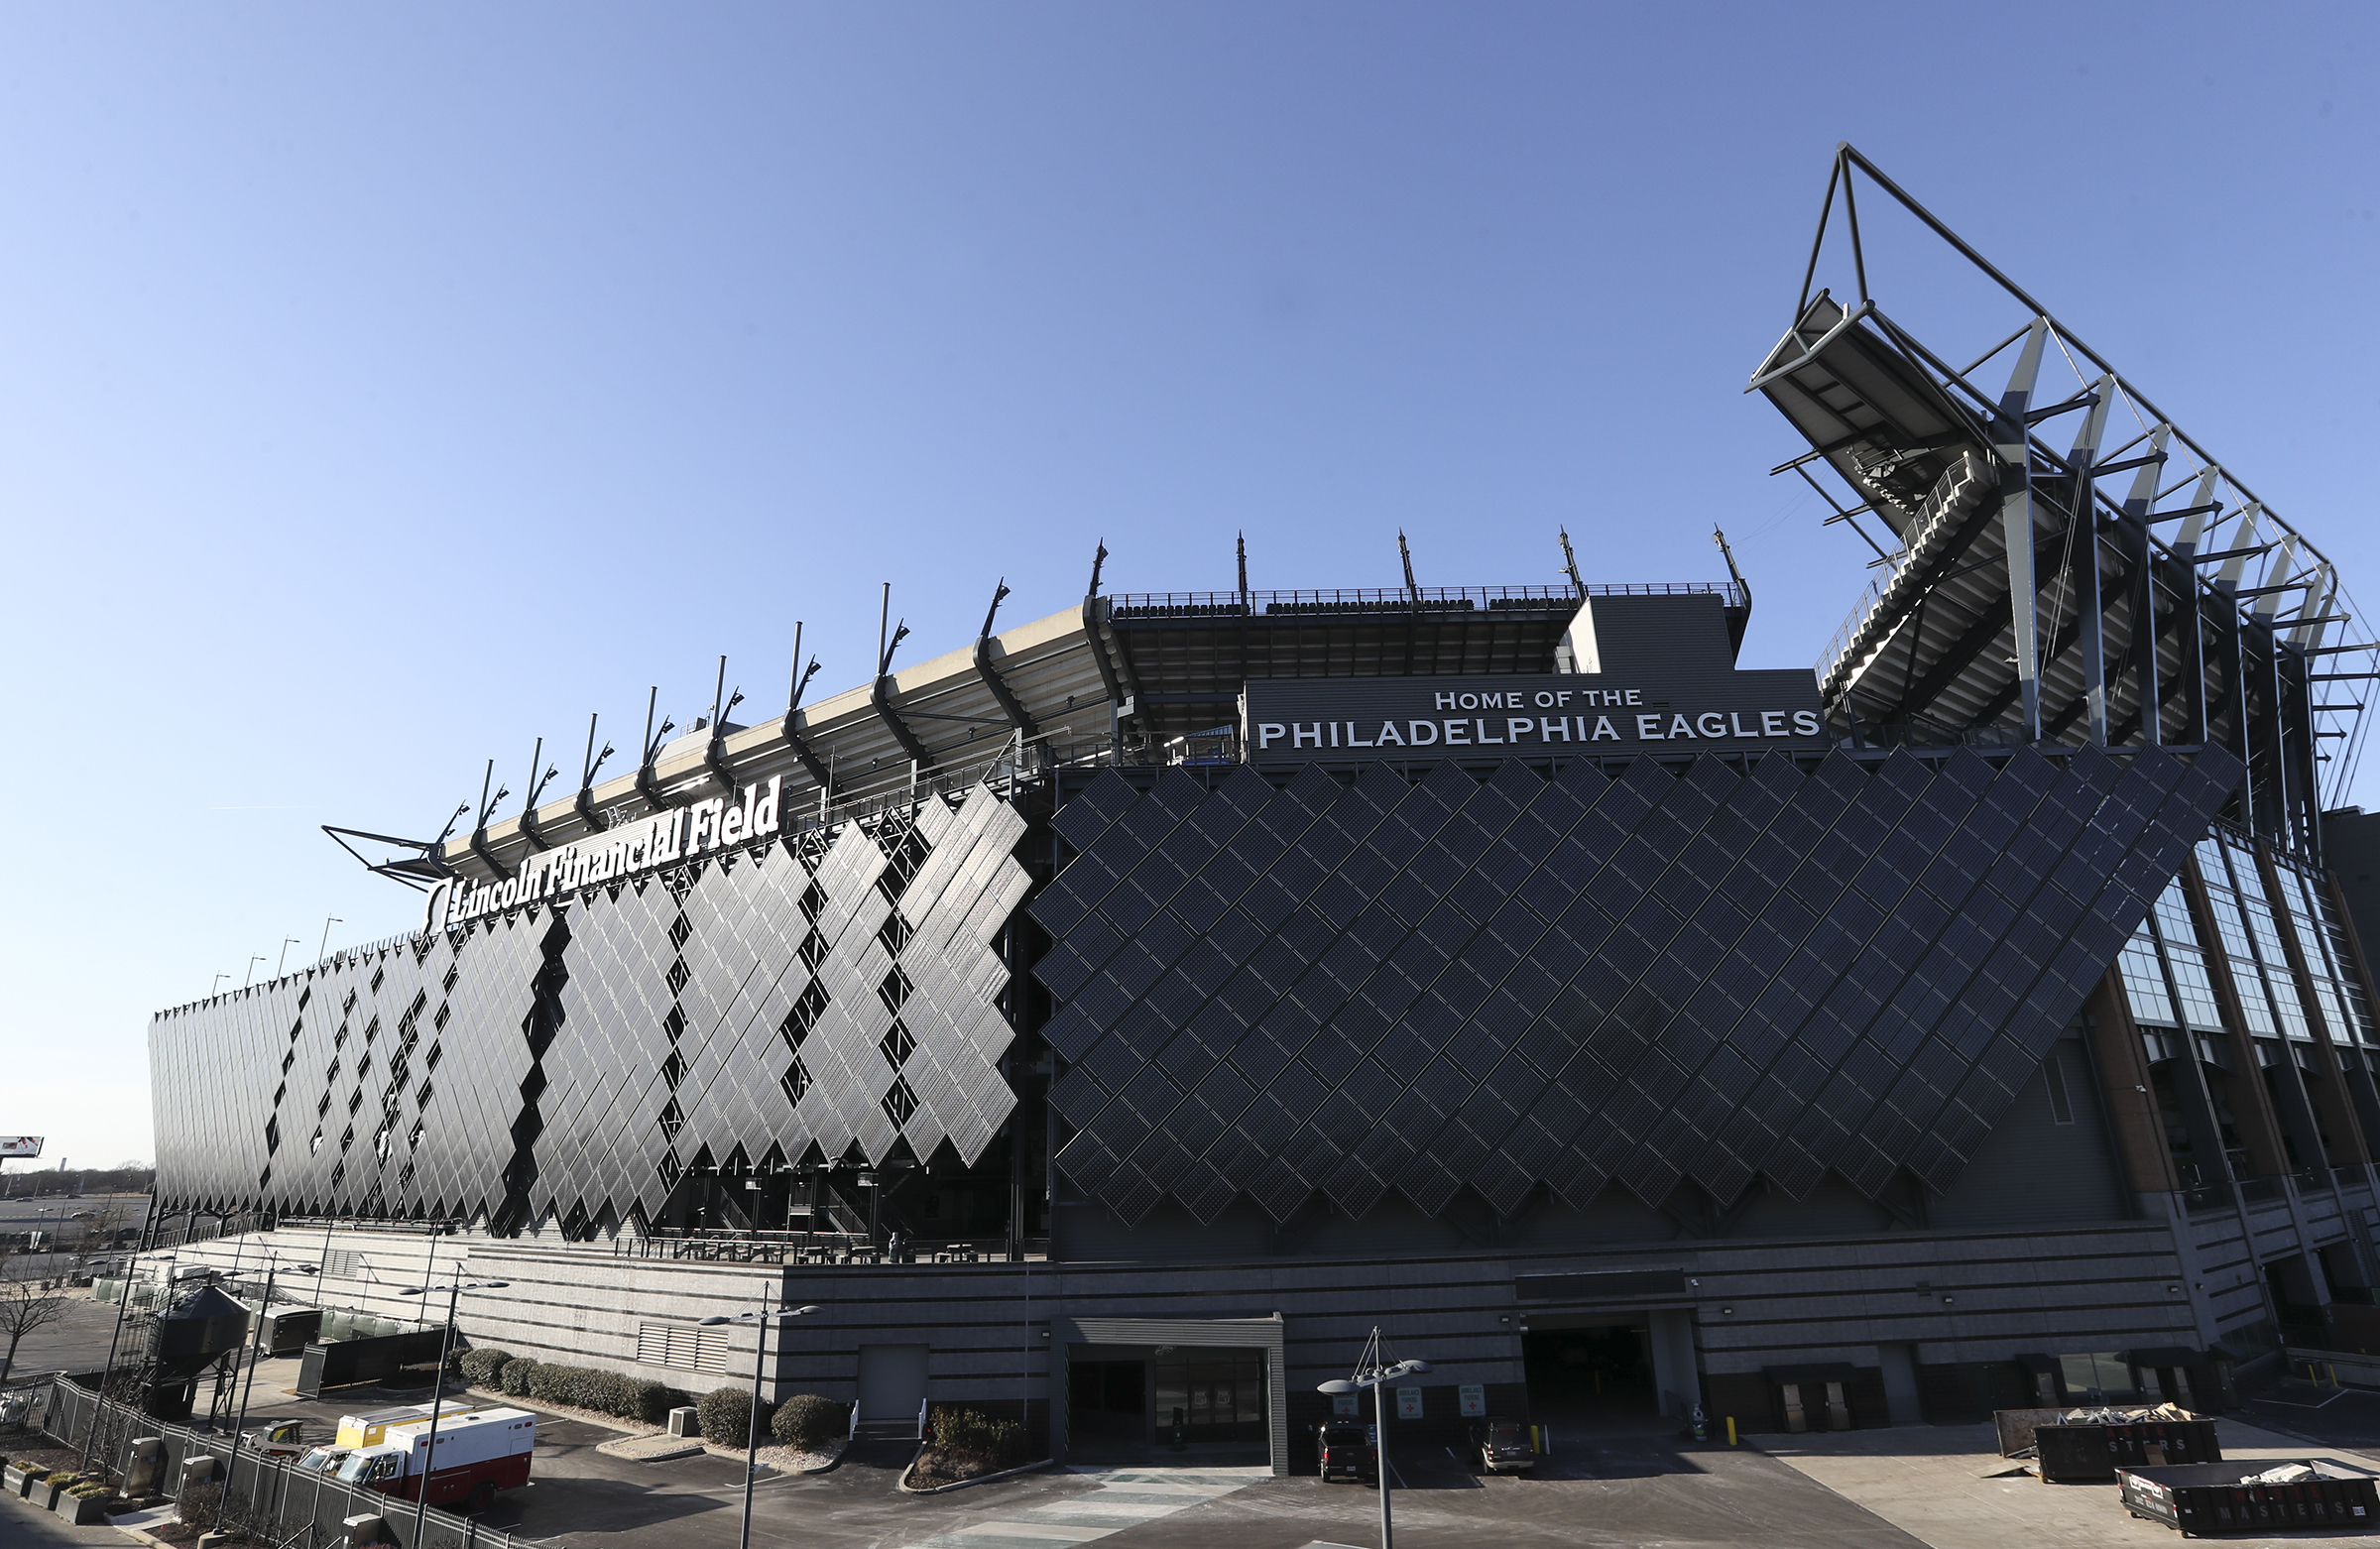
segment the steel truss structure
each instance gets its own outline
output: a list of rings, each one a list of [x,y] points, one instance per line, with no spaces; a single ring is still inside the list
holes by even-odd
[[[1808,440],[1812,449],[1772,470],[1808,478],[1835,509],[1830,524],[1873,517],[1885,530],[1873,580],[1816,665],[1835,728],[1857,742],[1887,744],[2091,743],[2103,746],[2221,745],[2246,762],[2250,775],[2224,817],[2243,831],[2319,859],[2320,808],[2345,792],[2363,738],[2362,705],[2325,686],[2372,677],[2380,652],[2344,629],[2357,614],[2330,559],[2083,340],[1846,143],[1839,147],[1791,327],[1750,379]],[[2015,304],[2012,330],[1960,366],[1927,344],[1871,295],[1856,194],[1862,179],[1916,219]],[[1814,289],[1822,260],[1848,248],[1851,298]],[[1828,467],[1851,493],[1846,503],[1811,474]]]

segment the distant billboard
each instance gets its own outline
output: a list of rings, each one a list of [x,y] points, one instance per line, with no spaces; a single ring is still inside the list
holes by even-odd
[[[35,1135],[0,1135],[0,1159],[39,1157],[42,1152],[45,1137]]]

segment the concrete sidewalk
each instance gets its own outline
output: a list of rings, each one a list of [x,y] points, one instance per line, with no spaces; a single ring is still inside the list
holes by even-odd
[[[1746,1437],[1747,1442],[1936,1549],[2002,1549],[2017,1544],[2054,1549],[2095,1549],[2123,1545],[2179,1545],[2179,1535],[2164,1523],[2134,1518],[2121,1503],[2116,1484],[2046,1484],[2029,1474],[1997,1477],[2022,1465],[1998,1456],[1993,1426],[1910,1427],[1823,1434]],[[2311,1460],[2328,1473],[2380,1475],[2380,1465],[2356,1452],[2301,1442],[2225,1418],[2218,1422],[2217,1438],[2224,1460]],[[2336,1540],[2370,1542],[2369,1532],[2310,1528],[2272,1536],[2225,1537],[2224,1542],[2245,1545],[2283,1545]]]
[[[65,1520],[19,1497],[0,1493],[0,1544],[12,1549],[48,1549],[52,1546],[136,1546],[143,1541],[108,1525],[70,1526]]]

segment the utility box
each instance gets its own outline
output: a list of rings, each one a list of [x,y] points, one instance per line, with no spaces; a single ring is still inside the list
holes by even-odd
[[[125,1474],[123,1491],[126,1496],[136,1498],[158,1493],[162,1482],[165,1459],[163,1438],[136,1438],[132,1443],[132,1457]]]
[[[276,1358],[302,1355],[306,1345],[317,1338],[323,1314],[320,1308],[283,1307],[262,1313],[260,1339],[267,1353]]]
[[[683,1406],[670,1409],[667,1417],[668,1435],[679,1437],[691,1437],[700,1435],[697,1408],[690,1406]]]
[[[202,1454],[185,1458],[180,1465],[178,1496],[185,1493],[195,1486],[209,1482],[216,1477],[216,1459],[209,1455]]]

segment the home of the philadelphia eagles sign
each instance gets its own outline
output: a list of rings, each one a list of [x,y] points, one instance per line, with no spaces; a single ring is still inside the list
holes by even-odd
[[[1249,680],[1242,700],[1246,756],[1257,762],[1287,761],[1757,751],[1773,748],[1822,748],[1831,745],[1815,677],[1808,669],[1736,669],[1733,644],[1715,597],[1599,597],[1582,610],[1564,654],[1595,670],[1547,673]]]

